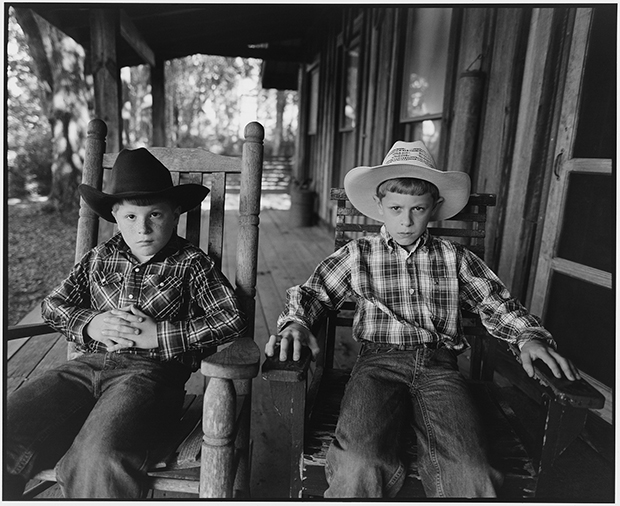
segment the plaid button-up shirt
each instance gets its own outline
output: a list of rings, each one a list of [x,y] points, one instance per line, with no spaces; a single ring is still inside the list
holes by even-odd
[[[131,253],[120,233],[88,252],[72,270],[70,274],[42,303],[42,314],[45,321],[77,345],[78,351],[89,352],[105,352],[105,345],[88,337],[84,329],[96,314],[133,304],[156,320],[159,347],[151,350],[128,348],[118,352],[137,354],[162,361],[178,360],[194,370],[198,368],[206,348],[211,348],[241,335],[245,328],[244,318],[240,311],[231,285],[206,254],[186,240],[174,235],[165,247],[146,263],[140,264]]]
[[[355,339],[395,345],[412,345],[441,342],[450,348],[460,350],[468,346],[462,333],[460,307],[480,315],[485,326],[493,336],[520,345],[534,337],[555,345],[549,332],[541,326],[540,320],[528,312],[519,301],[512,297],[502,282],[479,258],[461,245],[439,238],[432,237],[428,231],[420,238],[411,253],[398,246],[383,226],[380,233],[351,241],[320,263],[311,276],[304,284],[290,288],[287,292],[287,306],[277,321],[279,332],[290,322],[296,322],[310,328],[326,310],[339,308],[345,300],[352,298],[357,302],[353,325],[353,335]]]

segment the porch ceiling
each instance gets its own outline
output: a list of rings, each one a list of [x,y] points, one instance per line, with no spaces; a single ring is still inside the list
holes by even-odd
[[[339,18],[342,5],[319,4],[135,4],[128,3],[115,4],[100,4],[41,3],[18,5],[30,8],[80,43],[86,50],[90,50],[89,11],[94,8],[107,8],[122,9],[135,26],[151,49],[158,57],[167,60],[198,53],[214,55],[252,57],[275,61],[302,62],[307,58],[304,42],[306,35],[325,28],[326,22]],[[133,49],[119,36],[118,65],[123,66],[133,66],[144,63]]]

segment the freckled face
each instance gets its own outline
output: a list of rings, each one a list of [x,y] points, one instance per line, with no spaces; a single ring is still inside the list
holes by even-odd
[[[379,212],[383,218],[386,229],[398,244],[409,251],[417,240],[425,231],[435,210],[444,199],[439,198],[436,204],[429,192],[423,195],[407,195],[388,191],[383,199],[375,198]]]
[[[125,203],[120,204],[112,212],[124,240],[130,248],[133,255],[142,263],[146,262],[166,245],[177,226],[180,214],[179,208],[174,209],[166,202],[151,205],[141,206]]]

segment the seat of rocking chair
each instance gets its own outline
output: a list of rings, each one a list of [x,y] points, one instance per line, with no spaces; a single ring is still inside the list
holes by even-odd
[[[501,401],[499,396],[494,390],[500,387],[489,382],[468,380],[475,401],[482,413],[490,447],[490,459],[493,465],[504,474],[504,482],[499,494],[499,498],[506,497],[527,499],[535,496],[537,476],[532,459],[526,450],[518,434],[522,432],[516,416],[508,404]],[[304,497],[323,497],[327,484],[324,471],[326,453],[333,438],[339,414],[340,404],[349,375],[349,371],[329,369],[323,372],[323,376],[308,423],[306,434],[303,460],[304,472],[303,493]],[[411,430],[406,448],[409,463],[406,482],[395,498],[425,497],[417,466],[415,438]]]

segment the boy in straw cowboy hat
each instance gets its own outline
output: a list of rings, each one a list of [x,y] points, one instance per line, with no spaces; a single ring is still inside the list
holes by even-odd
[[[458,213],[468,202],[470,183],[467,173],[439,171],[423,142],[396,142],[379,167],[357,167],[345,175],[344,188],[352,204],[366,216],[384,222],[380,234],[354,239],[323,261],[305,283],[287,290],[287,306],[278,321],[279,334],[271,336],[264,352],[285,361],[290,352],[296,361],[305,345],[317,356],[319,344],[309,330],[327,308],[337,308],[350,296],[357,302],[352,335],[362,345],[344,395],[336,431],[326,459],[326,475],[329,485],[325,497],[394,497],[402,485],[406,471],[398,456],[400,429],[410,404],[414,410],[412,423],[418,440],[418,465],[426,495],[433,497],[495,497],[502,476],[488,464],[479,420],[457,366],[457,354],[466,347],[459,323],[459,308],[463,304],[481,316],[487,329],[496,337],[519,345],[524,369],[532,376],[532,361],[540,357],[559,378],[563,372],[571,381],[579,376],[575,367],[555,351],[553,340],[537,318],[529,314],[481,260],[459,244],[431,236],[426,225],[431,221],[446,219]]]
[[[184,385],[191,373],[197,369],[206,350],[241,335],[246,325],[230,284],[204,252],[176,234],[176,227],[181,214],[199,205],[209,192],[205,186],[193,184],[174,186],[168,169],[145,148],[120,152],[111,172],[110,194],[82,184],[78,189],[86,202],[101,218],[117,224],[120,232],[85,255],[68,276],[42,303],[43,319],[75,344],[82,355],[24,384],[8,399],[5,430],[5,499],[20,497],[26,482],[38,472],[55,463],[58,482],[66,498],[141,498],[145,492],[144,479],[153,445],[177,424],[184,399]]]

